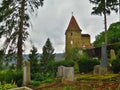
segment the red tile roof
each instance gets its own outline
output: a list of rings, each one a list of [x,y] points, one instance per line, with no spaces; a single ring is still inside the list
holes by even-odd
[[[76,21],[75,17],[73,16],[72,16],[69,24],[67,30],[73,30],[82,31]]]

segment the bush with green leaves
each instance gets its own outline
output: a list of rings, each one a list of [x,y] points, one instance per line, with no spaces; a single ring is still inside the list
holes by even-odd
[[[120,51],[119,49],[115,60],[112,61],[112,67],[111,67],[114,73],[119,73],[120,71]]]
[[[69,60],[64,60],[62,61],[51,62],[47,65],[48,69],[48,73],[49,72],[53,75],[55,75],[57,71],[57,68],[62,65],[63,66],[69,67],[73,67],[74,66],[74,62]]]
[[[4,83],[0,85],[0,90],[5,90],[15,88],[18,86],[14,84],[12,84]]]
[[[18,86],[22,86],[22,78],[23,80],[22,74],[23,76],[22,71],[1,71],[0,74],[0,81],[2,82],[11,83],[11,81],[14,81],[17,85]]]
[[[83,58],[78,61],[79,71],[80,73],[85,72],[83,73],[88,73],[92,71],[93,71],[94,66],[100,64],[100,61],[97,59],[95,59],[87,57],[85,58]]]
[[[40,85],[40,81],[37,81],[33,80],[29,83],[33,86],[39,86]]]

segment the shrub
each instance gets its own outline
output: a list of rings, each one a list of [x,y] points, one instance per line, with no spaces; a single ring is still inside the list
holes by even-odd
[[[17,86],[22,86],[22,78],[23,80],[22,76],[22,72],[20,71],[1,71],[0,74],[0,81],[2,82],[11,83],[11,81],[12,81],[16,82]]]
[[[115,60],[112,61],[112,67],[111,67],[114,73],[119,73],[120,71],[120,51],[119,49]]]
[[[112,67],[111,67],[114,73],[119,73],[120,71],[120,59],[116,59],[112,61]]]
[[[5,90],[15,88],[18,86],[14,84],[10,84],[6,83],[4,85],[4,83],[0,85],[0,90]]]
[[[34,86],[39,86],[40,85],[40,81],[35,81],[33,80],[29,83]]]
[[[73,61],[65,60],[64,60],[62,61],[50,62],[47,67],[48,68],[48,72],[49,72],[54,76],[56,74],[57,70],[57,68],[61,65],[68,67],[73,67],[74,66],[74,62]]]
[[[52,73],[45,73],[47,74],[41,73],[35,73],[30,76],[32,76],[32,80],[37,81],[44,81],[48,79],[53,78],[51,74]]]
[[[99,60],[86,57],[87,58],[83,58],[78,61],[79,71],[80,73],[84,72],[85,73],[91,72],[93,70],[94,66],[100,64]]]

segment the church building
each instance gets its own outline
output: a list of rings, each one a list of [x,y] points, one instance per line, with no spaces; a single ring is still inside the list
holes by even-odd
[[[74,16],[72,15],[71,19],[68,26],[66,31],[65,34],[65,41],[66,41],[65,45],[66,51],[72,48],[78,48],[80,50],[87,49],[92,47],[90,41],[90,35],[88,34],[84,34],[80,33],[82,32],[82,30],[79,26]]]

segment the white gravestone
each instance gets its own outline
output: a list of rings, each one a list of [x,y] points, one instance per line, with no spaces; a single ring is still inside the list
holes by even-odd
[[[28,61],[24,61],[23,64],[23,85],[25,86],[30,84],[30,62]]]

